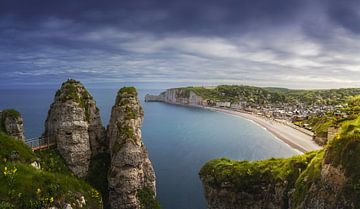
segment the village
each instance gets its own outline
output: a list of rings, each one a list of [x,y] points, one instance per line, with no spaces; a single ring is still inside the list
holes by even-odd
[[[331,113],[335,117],[339,119],[348,117],[346,113],[340,110],[347,107],[346,105],[312,105],[308,106],[301,104],[293,105],[284,103],[282,104],[268,104],[262,105],[251,102],[243,101],[238,103],[224,102],[220,101],[216,102],[209,100],[205,100],[202,102],[202,106],[211,106],[213,107],[230,109],[236,111],[250,113],[254,114],[279,121],[287,122],[293,124],[300,125],[297,122],[303,121],[308,119],[311,117],[321,117],[326,115],[324,114]],[[305,123],[301,127],[311,131],[312,129],[309,125]]]

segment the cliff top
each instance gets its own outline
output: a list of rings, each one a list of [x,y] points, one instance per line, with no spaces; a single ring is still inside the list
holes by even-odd
[[[5,119],[8,118],[13,118],[15,119],[21,117],[21,114],[19,112],[14,109],[7,109],[0,111],[0,133],[1,131],[6,132],[5,123]]]
[[[315,188],[323,188],[321,185],[325,180],[336,186],[337,191],[323,190],[331,194],[335,193],[345,198],[347,202],[351,202],[356,208],[360,207],[360,116],[357,119],[344,123],[340,131],[332,140],[330,140],[323,150],[307,153],[306,154],[285,159],[272,159],[252,162],[246,161],[236,161],[223,158],[210,161],[204,165],[200,172],[200,177],[204,185],[216,189],[225,188],[230,191],[237,192],[245,192],[251,194],[258,194],[262,187],[270,184],[277,185],[276,183],[288,182],[286,188],[288,193],[293,188],[291,199],[292,206],[297,207],[303,204],[311,191],[316,191]],[[323,193],[321,198],[328,198]],[[332,188],[329,186],[324,188]]]
[[[60,89],[56,92],[55,99],[57,101],[65,102],[70,100],[77,103],[81,104],[86,100],[92,100],[93,98],[83,85],[81,82],[71,79],[70,79],[63,83]]]
[[[120,94],[124,95],[122,94],[127,94],[135,96],[137,96],[137,92],[135,87],[125,87],[121,88],[118,92],[118,96]]]
[[[13,109],[7,109],[0,111],[0,113],[5,117],[9,117],[16,118],[21,117],[21,115],[17,110]]]
[[[120,89],[117,94],[115,105],[121,105],[130,104],[130,101],[128,100],[135,99],[136,99],[137,95],[137,91],[135,87],[124,87]]]
[[[87,90],[82,83],[73,79],[68,79],[66,82],[62,83],[62,85],[60,89],[56,92],[54,101],[56,102],[60,102],[64,103],[68,101],[70,101],[75,102],[79,104],[81,108],[84,108],[85,112],[86,119],[88,122],[90,118],[90,114],[87,103],[91,100],[93,100],[93,98],[89,92]]]

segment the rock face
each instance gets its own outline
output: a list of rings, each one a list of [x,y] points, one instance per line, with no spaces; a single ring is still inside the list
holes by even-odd
[[[0,111],[0,130],[2,130],[7,134],[11,136],[15,137],[21,140],[25,141],[24,131],[23,124],[23,118],[22,118],[20,113],[13,109],[8,109],[6,110]]]
[[[327,145],[323,150],[309,153],[287,159],[272,159],[261,161],[247,162],[249,161],[234,161],[226,159],[218,159],[210,161],[201,169],[200,174],[209,209],[258,209],[267,208],[271,209],[280,208],[329,209],[352,208],[360,208],[360,161],[359,163],[360,155],[360,117],[355,124],[349,124],[342,128],[342,132],[336,135]]]
[[[45,124],[45,131],[43,137],[51,143],[56,143],[57,148],[69,167],[77,177],[83,177],[87,175],[91,156],[103,151],[106,150],[106,141],[105,130],[102,126],[99,111],[92,97],[80,82],[73,80],[69,80],[63,84],[57,92],[53,103],[50,108]]]
[[[193,105],[202,105],[203,99],[203,98],[199,96],[192,91],[189,90],[185,88],[176,88],[172,89],[169,89],[157,96],[155,95],[146,95],[145,97],[145,101],[148,102],[164,102],[176,104]]]
[[[125,87],[120,89],[117,96],[115,105],[113,106],[107,134],[110,144],[111,164],[108,175],[109,191],[109,200],[112,209],[141,209],[141,203],[139,197],[139,193],[144,190],[150,190],[154,197],[155,195],[155,174],[146,149],[142,141],[140,128],[143,120],[143,111],[140,105],[135,88],[131,87]]]

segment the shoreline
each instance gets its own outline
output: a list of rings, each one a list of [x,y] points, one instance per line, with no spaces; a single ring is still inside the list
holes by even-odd
[[[303,153],[316,150],[321,149],[321,146],[317,145],[312,139],[310,135],[292,127],[286,124],[275,120],[262,117],[255,114],[248,113],[225,109],[221,108],[207,107],[202,107],[202,108],[213,111],[220,112],[232,115],[242,117],[240,118],[246,119],[257,124],[262,127],[276,138],[285,143],[297,151]]]
[[[162,101],[165,103],[187,107],[194,107],[203,109],[211,111],[219,112],[232,115],[233,116],[237,116],[250,121],[263,128],[277,139],[286,144],[292,148],[299,153],[303,153],[307,152],[321,149],[322,147],[316,144],[312,139],[311,132],[306,130],[302,130],[298,127],[291,126],[285,122],[273,119],[266,118],[255,114],[237,111],[229,109],[214,107],[209,107],[198,105],[183,104],[179,103],[166,102]]]

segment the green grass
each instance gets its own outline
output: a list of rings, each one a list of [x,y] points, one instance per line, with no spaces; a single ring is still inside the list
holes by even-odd
[[[55,149],[50,149],[46,150],[36,151],[36,155],[38,158],[40,162],[41,168],[46,171],[51,172],[64,174],[72,176],[73,174],[70,170],[66,165],[65,161],[61,156],[59,152]]]
[[[119,94],[129,94],[135,96],[137,96],[137,92],[135,87],[124,87],[120,89],[118,93]]]
[[[200,172],[200,176],[205,184],[215,188],[220,186],[225,182],[232,186],[230,189],[235,192],[241,191],[245,191],[249,193],[257,193],[259,189],[258,185],[268,184],[273,182],[282,181],[287,181],[293,184],[301,173],[318,152],[311,152],[306,154],[289,158],[281,158],[277,159],[273,158],[267,160],[257,161],[236,161],[223,158],[217,159],[210,161],[203,166]]]
[[[108,170],[110,167],[110,154],[108,153],[101,153],[97,155],[93,157],[92,156],[91,162],[86,180],[87,182],[101,193],[103,201],[104,201],[104,208],[108,208],[109,206],[108,198],[109,194],[108,187],[108,183],[107,178]]]
[[[57,173],[52,173],[41,170],[37,170],[31,166],[26,164],[13,162],[8,162],[8,163],[0,165],[0,169],[2,172],[0,175],[0,195],[0,201],[8,202],[14,205],[14,208],[21,208],[34,209],[52,206],[54,206],[57,202],[64,201],[68,203],[76,204],[76,201],[82,194],[87,202],[86,208],[101,208],[101,198],[96,196],[96,191],[84,181],[72,176],[64,175]],[[5,167],[13,169],[17,169],[13,179],[10,184],[8,177],[3,174]],[[53,202],[49,200],[53,199]]]
[[[8,118],[17,118],[21,117],[21,114],[17,111],[14,109],[5,109],[4,111],[3,109],[0,115],[0,131],[1,131],[6,133],[5,123],[5,119]]]
[[[55,95],[55,98],[62,102],[71,101],[78,103],[80,107],[84,109],[86,120],[89,121],[90,119],[90,113],[88,101],[94,99],[91,95],[83,85],[78,81],[71,79],[69,80],[68,80],[62,84],[61,89],[58,90]]]
[[[251,86],[237,85],[220,85],[214,88],[194,87],[175,88],[181,90],[178,96],[187,98],[191,90],[196,94],[204,99],[207,99],[215,101],[224,101],[235,102],[244,101],[257,104],[279,104],[283,103],[294,104],[301,103],[307,105],[317,104],[320,105],[329,105],[340,104],[346,101],[349,96],[360,95],[360,88],[335,89],[323,90],[297,90],[281,88],[263,88]]]
[[[0,133],[0,160],[4,161],[12,160],[10,159],[15,157],[14,161],[15,160],[25,163],[30,163],[37,159],[36,155],[33,152],[30,147],[29,147],[22,141],[16,139],[1,132]]]
[[[2,110],[2,114],[6,117],[16,118],[21,117],[21,114],[17,111],[14,109],[4,109],[6,110]]]
[[[355,120],[344,122],[339,133],[331,140],[328,143],[323,150],[307,153],[306,154],[285,159],[272,159],[252,162],[246,161],[235,161],[223,158],[210,161],[204,165],[200,172],[200,177],[205,185],[215,188],[219,188],[225,181],[229,185],[228,190],[235,192],[243,192],[255,194],[262,190],[261,186],[272,185],[285,180],[288,182],[286,190],[285,198],[291,198],[291,208],[299,208],[305,202],[311,188],[324,192],[321,188],[328,192],[336,192],[338,198],[342,198],[349,203],[353,204],[355,208],[360,208],[360,117]],[[321,170],[323,164],[328,164],[340,170],[346,176],[346,182],[345,186],[337,191],[330,191],[321,179]],[[289,197],[287,193],[291,189],[295,190]]]
[[[118,105],[123,105],[130,104],[130,102],[129,98],[132,98],[137,97],[137,92],[135,87],[124,87],[120,89],[118,91],[115,104]]]
[[[320,183],[321,168],[321,164],[323,159],[324,153],[323,149],[313,158],[307,168],[301,174],[297,179],[295,183],[295,191],[291,198],[292,206],[296,206],[295,207],[300,205],[302,201],[304,201],[307,194],[311,186],[314,184]]]
[[[0,208],[11,208],[15,209],[19,208],[36,209],[52,206],[63,202],[76,204],[76,200],[83,195],[87,203],[84,208],[88,208],[95,209],[102,208],[102,202],[100,194],[96,190],[83,180],[76,177],[71,173],[58,153],[54,150],[40,151],[35,153],[24,143],[0,132]],[[29,164],[38,159],[41,164],[42,169],[38,170],[34,168]],[[72,208],[80,208],[76,206]]]
[[[140,208],[143,209],[162,209],[162,208],[159,202],[155,197],[155,195],[153,191],[149,188],[145,187],[137,192],[137,196],[140,202],[141,206]]]

